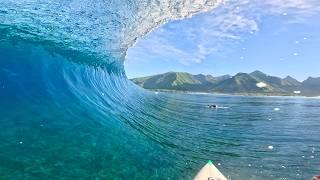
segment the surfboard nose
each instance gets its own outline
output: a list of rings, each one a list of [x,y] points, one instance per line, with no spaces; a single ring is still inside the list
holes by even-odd
[[[313,177],[312,180],[320,180],[320,175],[317,175]]]
[[[227,179],[214,165],[210,159],[207,164],[200,170],[194,179],[195,180],[227,180]]]

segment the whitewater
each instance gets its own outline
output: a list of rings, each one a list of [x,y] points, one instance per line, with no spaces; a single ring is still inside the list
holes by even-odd
[[[320,137],[319,104],[318,99],[273,98],[216,96],[200,94],[177,94],[149,92],[138,87],[127,79],[123,66],[127,50],[141,38],[159,26],[172,20],[191,18],[194,14],[213,10],[223,1],[217,0],[108,0],[0,0],[0,179],[167,179],[192,179],[198,170],[210,159],[231,179],[308,179],[320,171],[319,141]],[[231,108],[212,111],[205,107],[212,102]],[[275,107],[281,108],[279,112],[273,112]]]

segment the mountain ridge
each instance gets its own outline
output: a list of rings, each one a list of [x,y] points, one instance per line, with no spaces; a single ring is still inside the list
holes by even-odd
[[[131,79],[132,82],[146,89],[157,90],[189,91],[194,92],[220,93],[227,94],[254,95],[262,95],[271,96],[275,95],[286,96],[320,96],[320,78],[309,77],[309,78],[301,82],[290,76],[283,78],[269,75],[257,70],[250,73],[244,73],[240,72],[233,76],[227,75],[219,76],[215,77],[210,75],[199,74],[195,75],[185,72],[171,72],[138,78]]]

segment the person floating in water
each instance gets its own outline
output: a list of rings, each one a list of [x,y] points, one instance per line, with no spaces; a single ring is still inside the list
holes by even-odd
[[[211,104],[207,106],[209,107],[207,108],[211,109],[218,108],[218,105],[212,104]]]

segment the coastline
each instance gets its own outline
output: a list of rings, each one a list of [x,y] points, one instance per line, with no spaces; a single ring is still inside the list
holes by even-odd
[[[284,95],[268,94],[250,93],[229,93],[231,94],[226,93],[222,93],[212,92],[214,93],[206,92],[187,91],[174,90],[162,89],[146,89],[144,90],[155,92],[173,93],[182,94],[189,94],[200,95],[204,95],[223,96],[229,96],[248,97],[265,97],[276,98],[274,97],[281,98],[296,98],[315,99],[320,99],[320,96],[311,96],[293,95]]]

